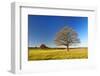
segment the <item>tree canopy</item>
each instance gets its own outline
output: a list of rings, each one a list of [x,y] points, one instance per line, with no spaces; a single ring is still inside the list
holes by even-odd
[[[69,46],[73,45],[74,44],[80,43],[80,38],[79,40],[78,35],[76,31],[75,31],[70,27],[65,27],[61,29],[57,34],[55,40],[56,45],[62,45],[67,46],[67,50],[69,51]]]

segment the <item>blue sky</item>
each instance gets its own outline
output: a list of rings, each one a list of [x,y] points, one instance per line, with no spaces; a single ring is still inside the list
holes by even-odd
[[[83,46],[87,46],[88,38],[88,17],[83,17],[67,16],[49,16],[45,15],[47,16],[43,15],[28,15],[28,46],[31,47],[36,47],[34,46],[38,47],[42,44],[45,44],[50,47],[56,47],[55,43],[54,42],[55,37],[58,31],[59,32],[63,27],[68,26],[72,28],[77,32],[81,42],[81,44],[79,45]]]

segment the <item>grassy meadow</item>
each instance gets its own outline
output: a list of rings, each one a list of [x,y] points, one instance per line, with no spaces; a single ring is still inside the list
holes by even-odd
[[[38,60],[54,60],[67,59],[84,59],[88,58],[88,49],[86,48],[70,48],[68,53],[67,49],[62,49],[64,48],[60,49],[62,48],[50,48],[46,49],[36,48],[28,48],[28,59],[29,61]]]

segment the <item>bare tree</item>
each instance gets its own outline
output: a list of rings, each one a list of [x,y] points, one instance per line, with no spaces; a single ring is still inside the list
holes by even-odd
[[[77,32],[72,29],[73,28],[68,27],[64,27],[64,28],[60,30],[57,34],[55,39],[55,43],[58,45],[63,45],[67,47],[67,51],[69,51],[69,46],[74,45],[72,44],[80,43],[80,38],[79,40]]]

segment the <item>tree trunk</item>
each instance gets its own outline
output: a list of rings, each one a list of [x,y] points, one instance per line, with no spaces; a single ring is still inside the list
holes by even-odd
[[[69,53],[69,45],[67,45],[67,50]]]

